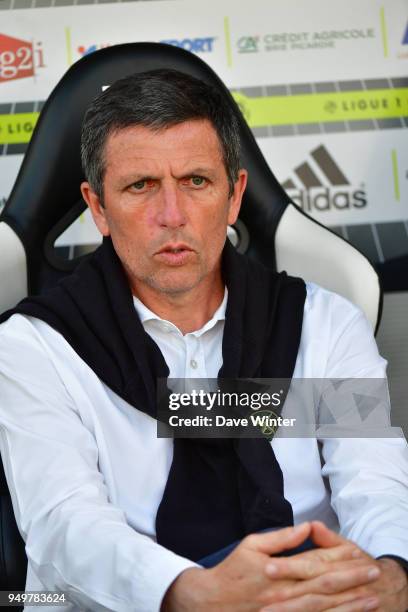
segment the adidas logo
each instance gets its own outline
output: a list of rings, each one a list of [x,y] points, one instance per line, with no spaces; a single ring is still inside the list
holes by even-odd
[[[294,179],[288,179],[281,185],[289,194],[293,201],[297,204],[306,212],[335,210],[347,210],[353,208],[363,208],[368,204],[365,190],[354,190],[349,181],[323,144],[310,152],[311,159],[301,164],[294,169]]]

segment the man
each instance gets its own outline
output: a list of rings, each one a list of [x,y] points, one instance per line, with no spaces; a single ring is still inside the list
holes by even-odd
[[[105,241],[97,253],[47,296],[23,302],[0,329],[1,413],[1,449],[17,521],[24,537],[29,561],[27,589],[66,591],[72,603],[68,610],[205,611],[405,610],[408,604],[408,586],[403,564],[407,556],[407,446],[401,439],[322,440],[323,471],[316,439],[282,439],[210,444],[156,438],[155,379],[169,375],[173,378],[264,375],[313,378],[384,377],[385,363],[379,356],[370,329],[362,314],[345,300],[318,287],[272,273],[238,255],[225,244],[227,225],[236,221],[248,175],[240,166],[237,122],[221,96],[201,82],[173,71],[156,71],[122,79],[97,98],[89,108],[83,126],[82,155],[86,179],[80,190]],[[241,543],[221,562],[209,569],[201,568],[200,558],[242,537]],[[317,548],[285,558],[278,553],[295,549],[309,537]],[[282,527],[266,533],[252,533],[268,527]],[[331,498],[322,476],[330,479]]]

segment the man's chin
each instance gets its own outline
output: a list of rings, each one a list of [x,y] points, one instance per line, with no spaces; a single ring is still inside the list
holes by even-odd
[[[195,288],[199,284],[198,283],[174,283],[158,284],[154,287],[156,290],[164,295],[173,296],[180,296],[184,294],[187,294]]]
[[[198,286],[201,280],[201,277],[195,274],[187,274],[179,273],[182,271],[178,269],[177,273],[171,274],[161,275],[154,278],[150,278],[148,283],[152,289],[164,295],[173,296],[183,295],[191,291]]]

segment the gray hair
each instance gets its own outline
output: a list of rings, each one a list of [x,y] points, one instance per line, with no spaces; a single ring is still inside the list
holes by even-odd
[[[159,131],[189,120],[206,119],[212,124],[219,138],[229,185],[229,197],[232,195],[240,167],[240,145],[238,121],[234,110],[223,94],[215,88],[189,75],[170,69],[160,69],[131,75],[119,80],[93,100],[85,115],[82,127],[81,142],[81,156],[84,173],[92,189],[103,204],[103,183],[105,171],[104,151],[108,136],[114,132],[134,125],[138,125]]]

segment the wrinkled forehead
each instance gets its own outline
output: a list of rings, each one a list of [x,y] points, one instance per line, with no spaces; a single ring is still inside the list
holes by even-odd
[[[120,161],[124,156],[128,159],[162,160],[166,159],[174,161],[192,159],[216,163],[222,163],[225,167],[224,152],[220,139],[212,123],[206,119],[198,119],[178,123],[168,126],[147,126],[136,124],[114,129],[109,133],[106,139],[103,152],[104,167]]]

